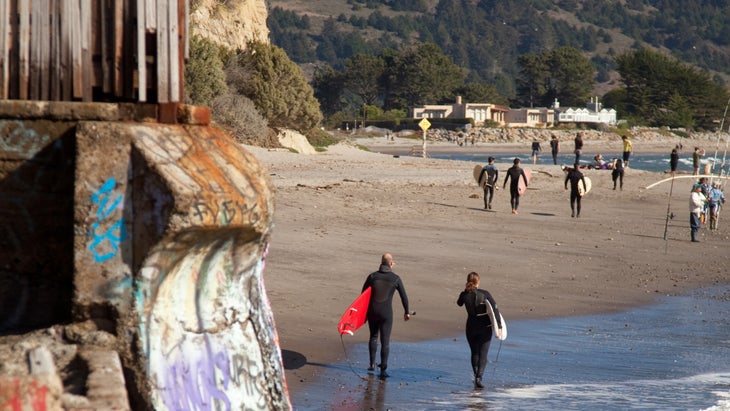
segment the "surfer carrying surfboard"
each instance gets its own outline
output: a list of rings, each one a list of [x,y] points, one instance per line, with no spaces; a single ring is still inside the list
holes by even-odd
[[[380,337],[381,347],[380,377],[385,378],[389,376],[386,370],[388,365],[389,349],[389,341],[393,323],[393,315],[392,302],[394,293],[398,291],[404,310],[404,320],[408,321],[411,316],[406,292],[400,277],[391,270],[394,265],[393,256],[389,253],[384,253],[381,258],[381,263],[378,271],[369,274],[361,290],[365,291],[368,287],[372,288],[367,314],[367,320],[370,332],[369,345],[369,364],[368,371],[374,371],[378,337]]]
[[[494,192],[494,186],[498,180],[498,175],[499,171],[497,167],[494,163],[495,159],[491,155],[488,159],[488,164],[482,168],[478,181],[483,186],[484,194],[484,208],[490,210]]]
[[[570,197],[571,217],[580,217],[581,209],[581,196],[579,188],[579,184],[583,183],[583,193],[588,191],[584,175],[580,172],[578,163],[576,163],[573,168],[567,173],[564,184],[567,191],[568,187],[568,182],[570,182]]]
[[[520,195],[519,190],[519,179],[523,178],[526,188],[529,183],[529,181],[524,171],[520,166],[520,158],[515,158],[513,162],[513,166],[507,170],[503,185],[503,189],[506,188],[507,182],[510,178],[510,202],[512,210],[512,214],[518,214],[519,200]]]
[[[487,357],[491,342],[493,329],[501,331],[503,327],[500,314],[496,303],[491,294],[487,290],[479,289],[480,277],[476,272],[472,272],[467,275],[466,287],[460,294],[457,301],[457,306],[464,306],[468,315],[465,328],[466,336],[471,352],[471,364],[474,375],[474,382],[475,388],[483,388],[482,376],[487,363]],[[493,324],[489,311],[493,311],[497,324]]]

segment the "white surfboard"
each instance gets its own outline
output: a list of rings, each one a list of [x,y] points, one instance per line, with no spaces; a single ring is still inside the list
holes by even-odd
[[[502,327],[500,328],[496,325],[500,324],[496,320],[496,316],[493,308],[489,302],[485,300],[485,303],[487,307],[487,312],[490,317],[492,324],[494,332],[494,336],[500,340],[505,340],[507,337],[507,324],[500,312],[500,318]]]
[[[585,190],[583,184],[580,180],[578,183],[578,190],[579,194],[581,197],[588,193],[591,190],[592,186],[591,178],[584,176],[585,186]]]

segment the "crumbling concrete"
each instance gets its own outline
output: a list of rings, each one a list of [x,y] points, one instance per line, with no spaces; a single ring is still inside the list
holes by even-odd
[[[0,331],[14,333],[51,326],[51,345],[77,347],[73,354],[54,356],[65,383],[57,403],[64,409],[90,407],[94,409],[191,409],[290,409],[277,338],[262,278],[272,219],[273,201],[267,174],[258,162],[223,132],[206,124],[210,116],[207,109],[179,105],[172,125],[157,123],[154,105],[74,103],[1,102],[0,107],[0,210],[0,231],[0,258],[6,262],[0,273],[0,315]],[[0,368],[0,377],[18,381],[19,391],[10,393],[28,407],[27,389],[39,381],[24,376],[24,371]],[[20,337],[23,346],[38,346],[36,339]],[[121,358],[123,373],[113,365],[116,357]],[[99,364],[111,364],[107,371]],[[171,117],[167,106],[164,118]]]

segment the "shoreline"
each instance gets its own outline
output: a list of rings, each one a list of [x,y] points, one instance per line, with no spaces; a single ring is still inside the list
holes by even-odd
[[[394,268],[403,280],[412,307],[418,314],[410,322],[395,321],[392,341],[423,341],[463,334],[463,311],[454,304],[469,271],[479,272],[485,286],[512,320],[610,313],[650,304],[659,296],[670,295],[702,287],[729,283],[721,269],[730,265],[726,251],[730,233],[727,223],[714,232],[702,228],[702,244],[690,244],[686,207],[689,188],[677,183],[672,196],[672,212],[678,216],[667,224],[668,240],[662,239],[667,215],[669,186],[665,184],[648,191],[642,188],[666,176],[662,173],[627,170],[624,191],[611,191],[609,176],[598,169],[584,172],[593,179],[593,191],[585,197],[581,219],[571,219],[567,192],[562,188],[563,174],[552,165],[532,165],[533,179],[516,216],[509,214],[509,194],[503,189],[495,193],[494,212],[483,210],[481,191],[473,181],[470,162],[380,154],[359,149],[350,144],[333,145],[324,153],[305,155],[246,146],[269,169],[275,192],[275,215],[265,279],[283,352],[289,389],[298,393],[320,374],[320,366],[343,360],[336,324],[344,309],[356,297],[367,274],[377,269],[381,253],[392,252],[398,265]],[[367,327],[348,338],[352,343],[367,342]],[[397,295],[394,299],[394,313],[402,310]],[[368,146],[377,147],[377,138],[368,140]],[[409,148],[411,144],[400,144],[398,149]],[[499,164],[501,173],[508,166]],[[365,145],[360,138],[354,143]]]

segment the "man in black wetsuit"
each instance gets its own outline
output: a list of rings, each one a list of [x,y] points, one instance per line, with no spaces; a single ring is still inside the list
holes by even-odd
[[[520,166],[520,158],[515,158],[513,162],[513,166],[507,170],[503,185],[503,190],[506,186],[507,182],[511,177],[510,186],[510,201],[512,210],[512,214],[518,214],[519,200],[520,195],[518,190],[520,177],[524,179],[525,185],[527,188],[528,181],[523,169]]]
[[[380,335],[381,345],[381,353],[380,374],[381,378],[389,377],[386,371],[388,365],[389,341],[393,323],[393,316],[392,301],[394,293],[398,291],[405,312],[403,317],[406,322],[410,319],[408,300],[403,284],[399,276],[392,271],[394,263],[392,255],[386,252],[382,257],[379,270],[370,274],[362,287],[362,292],[369,287],[372,287],[367,319],[370,331],[369,348],[369,354],[370,364],[368,370],[374,372],[378,335]]]
[[[567,173],[564,184],[567,191],[568,187],[568,182],[570,182],[571,191],[570,192],[571,217],[580,217],[581,207],[581,196],[579,193],[579,185],[582,181],[584,191],[587,189],[584,176],[579,170],[579,164],[575,163],[573,168]]]

